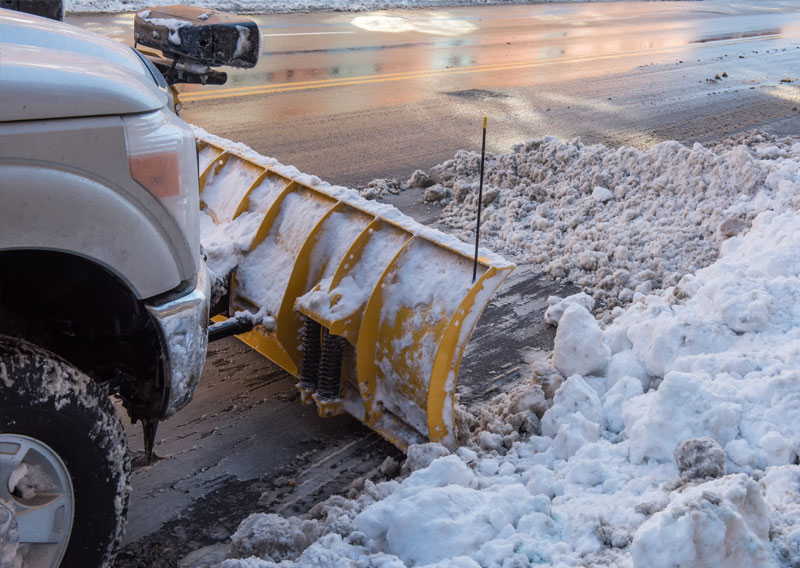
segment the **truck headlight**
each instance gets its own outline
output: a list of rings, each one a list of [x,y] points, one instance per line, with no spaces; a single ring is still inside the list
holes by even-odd
[[[151,113],[123,117],[131,177],[161,202],[183,231],[193,251],[199,249],[199,230],[198,221],[199,201],[197,157],[194,136],[186,124],[174,114],[164,109]]]

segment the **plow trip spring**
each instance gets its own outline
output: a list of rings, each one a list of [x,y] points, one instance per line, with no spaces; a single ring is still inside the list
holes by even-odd
[[[515,266],[490,252],[479,257],[477,277],[473,284],[473,257],[469,245],[413,221],[389,206],[364,200],[354,192],[322,184],[312,187],[198,136],[200,168],[201,207],[217,228],[233,227],[240,216],[247,216],[254,235],[230,279],[228,312],[266,310],[275,320],[274,330],[261,326],[237,337],[296,377],[303,402],[316,405],[322,417],[347,412],[405,451],[409,444],[433,441],[455,448],[454,394],[460,362],[478,318],[499,285]]]

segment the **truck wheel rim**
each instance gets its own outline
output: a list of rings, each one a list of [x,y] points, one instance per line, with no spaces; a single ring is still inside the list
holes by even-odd
[[[28,565],[54,568],[60,565],[68,544],[72,530],[75,498],[69,471],[60,456],[46,444],[37,439],[22,435],[2,433],[0,437],[0,500],[12,509],[18,529],[18,556],[22,556]]]

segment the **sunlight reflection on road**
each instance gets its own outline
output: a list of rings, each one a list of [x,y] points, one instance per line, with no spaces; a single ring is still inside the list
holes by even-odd
[[[414,31],[433,35],[450,36],[457,36],[467,34],[477,29],[475,25],[467,20],[451,17],[446,13],[425,12],[400,15],[375,14],[355,17],[351,23],[356,27],[366,31],[394,33],[410,32]]]

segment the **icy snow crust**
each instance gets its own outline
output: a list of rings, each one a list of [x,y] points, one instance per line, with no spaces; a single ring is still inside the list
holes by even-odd
[[[598,311],[603,323],[590,314],[593,304],[585,295],[551,300],[550,321],[559,326],[553,356],[536,364],[530,381],[495,399],[475,417],[462,416],[463,426],[473,431],[462,447],[453,453],[438,445],[411,446],[404,470],[408,477],[376,484],[366,479],[354,498],[333,497],[299,518],[260,513],[247,519],[233,537],[226,568],[317,566],[437,567],[616,566],[624,567],[799,566],[800,558],[800,218],[798,212],[800,143],[754,137],[714,149],[666,143],[649,152],[591,147],[549,139],[533,142],[498,160],[529,159],[502,170],[508,180],[552,152],[563,154],[541,170],[538,193],[560,198],[549,205],[549,232],[522,221],[542,204],[519,197],[511,209],[513,190],[522,195],[526,186],[493,182],[499,191],[490,227],[514,229],[486,231],[493,244],[521,254],[534,248],[528,241],[561,243],[568,250],[559,256],[567,274],[582,278],[593,291],[625,290],[638,270],[650,270],[650,286],[672,284],[657,293],[642,287],[624,307]],[[587,236],[583,246],[595,252],[626,246],[631,254],[610,258],[615,270],[627,270],[629,278],[615,287],[598,286],[598,268],[572,272],[580,238],[569,248],[576,229]],[[625,199],[636,215],[621,223],[603,211]],[[737,230],[725,240],[720,228],[731,216],[742,221]],[[648,247],[661,233],[669,234],[669,248]],[[571,190],[560,161],[575,167]],[[594,177],[597,165],[607,170],[603,184]],[[643,237],[626,228],[642,216],[637,226]],[[615,200],[595,187],[613,188]],[[458,220],[455,204],[447,210]]]

